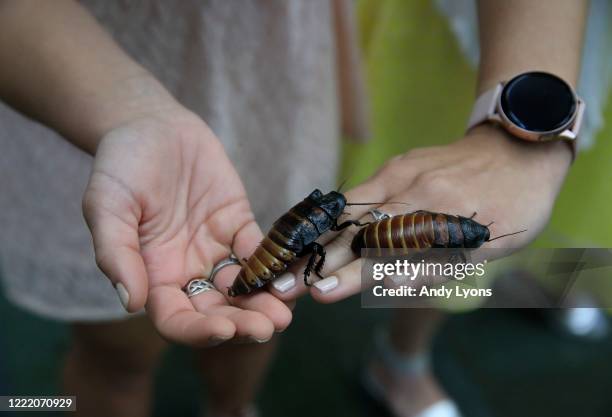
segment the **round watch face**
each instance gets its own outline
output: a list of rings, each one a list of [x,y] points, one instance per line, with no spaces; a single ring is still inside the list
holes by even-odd
[[[565,127],[570,123],[576,111],[577,104],[575,96],[570,86],[561,79],[551,74],[540,72],[532,72],[522,74],[510,80],[504,87],[500,99],[501,109],[506,117],[513,123],[525,130],[535,132],[547,132],[556,131]]]

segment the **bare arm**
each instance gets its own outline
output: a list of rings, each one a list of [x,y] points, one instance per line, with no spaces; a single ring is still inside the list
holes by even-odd
[[[522,247],[533,240],[547,223],[557,195],[571,162],[571,152],[567,145],[559,142],[541,143],[527,143],[513,138],[500,128],[488,124],[473,129],[458,141],[443,147],[417,149],[392,159],[369,180],[347,193],[348,201],[408,201],[415,210],[422,209],[469,216],[474,212],[478,213],[477,220],[483,224],[496,221],[491,227],[493,236],[524,229],[529,231],[510,238],[489,243],[488,246]],[[587,0],[479,0],[479,13],[481,56],[478,78],[478,94],[497,84],[525,71],[540,70],[556,74],[575,86],[579,71],[587,4]],[[355,231],[351,230],[330,243],[324,273],[330,276],[329,284],[319,284],[325,291],[311,289],[312,296],[322,302],[334,302],[357,292],[361,288],[360,265],[348,247]],[[370,207],[356,207],[350,211],[364,222],[372,219],[365,211]],[[388,204],[380,208],[384,213],[397,214],[405,210],[397,205]],[[298,288],[283,295],[289,298],[303,290]]]
[[[553,73],[575,86],[578,78],[588,0],[479,0],[478,5],[481,54],[478,82],[478,93],[482,92],[500,81],[508,79],[517,74],[532,70],[541,70]]]
[[[125,54],[111,38],[78,2],[71,0],[40,1],[34,0],[0,0],[0,63],[0,98],[27,115],[50,126],[76,145],[90,153],[94,153],[98,142],[105,132],[134,117],[164,106],[172,106],[176,103],[167,92],[146,70]]]

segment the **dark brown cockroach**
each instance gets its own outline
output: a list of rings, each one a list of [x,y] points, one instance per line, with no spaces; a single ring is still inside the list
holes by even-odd
[[[342,230],[351,225],[363,225],[357,221],[349,220],[338,225],[338,220],[347,205],[367,205],[376,203],[347,203],[345,196],[338,191],[332,191],[324,195],[320,190],[316,189],[302,201],[292,208],[275,222],[271,229],[250,258],[241,260],[242,267],[229,290],[229,296],[236,296],[250,293],[254,289],[260,288],[285,271],[298,258],[310,255],[304,274],[305,283],[309,286],[308,277],[312,271],[319,275],[325,261],[325,247],[315,242],[321,235],[329,230],[336,231]]]
[[[416,212],[393,216],[387,216],[360,229],[353,239],[351,247],[355,254],[360,255],[362,249],[389,249],[396,250],[401,253],[413,249],[442,248],[477,248],[488,242],[504,237],[524,232],[526,230],[490,238],[489,225],[482,225],[473,219],[474,215],[470,218],[426,211],[416,211]]]

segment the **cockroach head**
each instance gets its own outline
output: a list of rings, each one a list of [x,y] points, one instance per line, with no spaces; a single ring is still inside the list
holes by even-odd
[[[316,189],[309,196],[309,198],[315,201],[319,207],[320,207],[331,217],[335,219],[340,217],[346,205],[347,201],[344,195],[336,191],[332,191],[326,194],[322,194],[320,190]]]
[[[460,224],[461,228],[464,238],[464,246],[467,248],[477,248],[483,245],[490,237],[490,231],[488,227],[481,224],[470,218],[459,216]]]

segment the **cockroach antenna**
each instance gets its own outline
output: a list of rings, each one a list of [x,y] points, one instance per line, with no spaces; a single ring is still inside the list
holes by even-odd
[[[348,180],[348,178],[347,178],[343,180],[338,187],[337,192],[340,193],[342,189],[346,184]]]
[[[410,205],[409,203],[401,202],[362,202],[358,203],[348,203],[345,205],[350,206],[369,205],[373,205],[392,204],[397,204],[409,206]]]
[[[529,229],[525,229],[523,230],[511,233],[501,235],[494,238],[492,238],[486,241],[486,242],[490,242],[501,238],[510,236],[519,234],[527,231]]]

